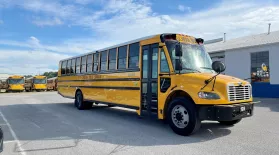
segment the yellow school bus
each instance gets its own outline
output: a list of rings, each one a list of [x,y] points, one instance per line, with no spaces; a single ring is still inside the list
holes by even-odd
[[[57,77],[55,77],[47,79],[47,90],[52,91],[50,90],[56,91],[57,89]]]
[[[203,46],[203,39],[181,34],[159,34],[134,40],[121,44],[66,59],[60,61],[58,75],[58,93],[65,97],[75,99],[74,103],[77,108],[81,110],[91,108],[93,103],[97,104],[101,103],[111,105],[135,109],[139,116],[154,116],[161,120],[166,120],[175,133],[186,136],[195,132],[200,127],[201,121],[206,120],[218,121],[223,124],[228,125],[232,125],[238,123],[242,118],[252,116],[253,114],[253,103],[250,83],[246,81],[233,77],[219,74],[225,70],[225,65],[219,61],[213,62]]]
[[[32,76],[34,77],[27,78],[25,81],[25,89],[27,92],[34,91],[34,90],[37,91],[46,91],[47,89],[47,80],[46,76]]]
[[[24,90],[24,83],[25,79],[24,76],[16,75],[12,75],[14,76],[10,76],[6,81],[7,85],[6,91],[9,92],[23,92]]]

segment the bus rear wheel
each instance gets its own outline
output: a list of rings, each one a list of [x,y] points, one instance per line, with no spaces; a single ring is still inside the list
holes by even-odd
[[[187,136],[192,134],[200,128],[201,122],[198,117],[198,116],[195,105],[192,101],[186,98],[179,97],[177,98],[176,98],[170,102],[169,107],[167,113],[168,124],[169,124],[171,128],[175,133],[183,136]]]
[[[75,98],[75,101],[74,102],[76,107],[80,110],[82,110],[91,109],[93,104],[92,102],[88,102],[84,101],[82,92],[81,91],[77,91]]]

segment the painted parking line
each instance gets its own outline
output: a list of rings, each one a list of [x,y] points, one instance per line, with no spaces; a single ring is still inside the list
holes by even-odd
[[[19,150],[19,153],[22,155],[26,155],[26,153],[25,153],[23,148],[20,146],[22,145],[18,139],[13,129],[12,128],[12,127],[2,112],[0,110],[0,115],[5,122],[9,129],[11,134],[12,134],[13,137],[15,142],[16,142]]]

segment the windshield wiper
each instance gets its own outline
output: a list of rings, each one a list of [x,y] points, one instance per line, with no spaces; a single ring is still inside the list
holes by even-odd
[[[183,69],[188,70],[195,71],[200,73],[202,72],[196,69],[190,68],[182,68],[183,71]]]
[[[214,70],[212,68],[208,67],[199,67],[201,68],[210,70]]]

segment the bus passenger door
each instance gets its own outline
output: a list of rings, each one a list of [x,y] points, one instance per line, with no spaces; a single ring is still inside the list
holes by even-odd
[[[159,72],[159,76],[158,81],[159,79],[158,94],[158,117],[159,119],[163,119],[164,115],[165,102],[171,89],[171,76],[170,65],[172,65],[168,63],[171,63],[170,58],[168,58],[168,54],[166,48],[161,47],[159,50]]]
[[[142,46],[142,91],[141,98],[142,96],[141,103],[141,110],[143,111],[147,111],[150,116],[153,113],[157,113],[158,105],[158,44],[152,44],[150,45],[146,45]]]

